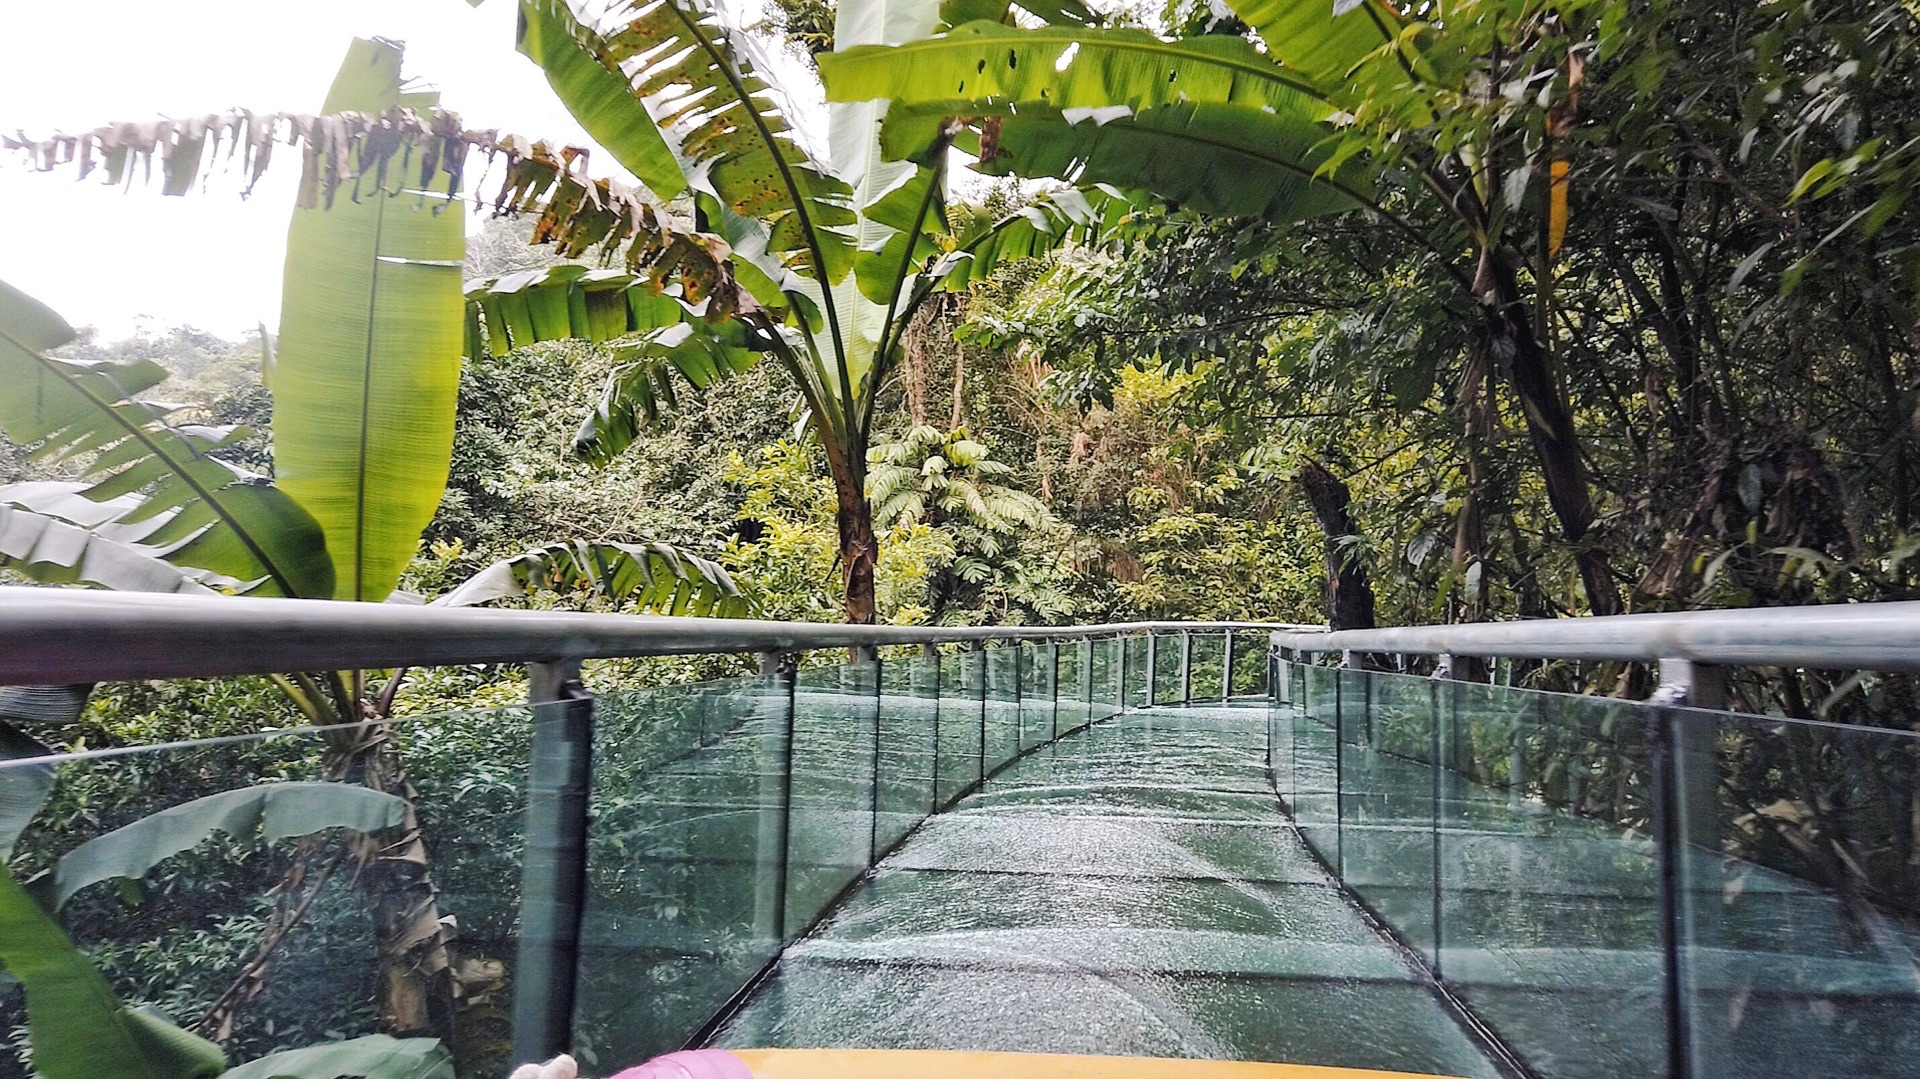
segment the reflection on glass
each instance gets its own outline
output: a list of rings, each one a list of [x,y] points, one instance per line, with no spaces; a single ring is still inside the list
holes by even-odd
[[[1875,1076],[1909,1070],[1920,1052],[1920,868],[1914,854],[1920,835],[1920,738],[1913,733],[1684,711],[1669,713],[1676,748],[1678,869],[1681,888],[1680,956],[1693,1075],[1700,1077]]]

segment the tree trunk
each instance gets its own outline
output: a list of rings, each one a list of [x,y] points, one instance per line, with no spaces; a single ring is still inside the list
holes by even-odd
[[[1618,614],[1622,609],[1606,551],[1586,540],[1596,517],[1569,401],[1554,377],[1547,352],[1533,332],[1531,312],[1522,297],[1510,259],[1490,251],[1483,256],[1474,288],[1486,310],[1490,341],[1507,369],[1509,381],[1522,403],[1530,439],[1541,469],[1549,501],[1566,540],[1572,545],[1590,610],[1596,615]]]
[[[1484,563],[1486,542],[1481,502],[1481,486],[1478,461],[1473,455],[1469,457],[1469,487],[1457,521],[1449,574],[1458,582],[1461,598],[1457,620],[1464,622],[1486,621],[1488,614],[1488,581]]]
[[[1325,534],[1326,604],[1330,628],[1335,630],[1375,628],[1375,602],[1364,563],[1356,551],[1354,541],[1360,533],[1350,511],[1351,494],[1347,486],[1318,461],[1307,459],[1302,464],[1299,477],[1312,509]]]
[[[401,798],[405,805],[403,819],[391,840],[359,835],[354,842],[354,861],[361,866],[361,880],[371,908],[380,955],[384,998],[383,1021],[389,1034],[443,1036],[451,1032],[455,993],[448,930],[443,926],[415,806],[418,794],[409,781],[386,724],[364,727],[341,762],[343,779]]]
[[[865,447],[838,448],[827,445],[827,454],[837,499],[836,522],[839,538],[844,590],[844,607],[847,623],[869,625],[877,621],[875,586],[878,546],[873,524],[872,508],[865,491]]]
[[[964,410],[965,359],[964,347],[956,342],[955,346],[952,406],[949,430],[959,429],[963,424]]]
[[[901,371],[905,402],[911,424],[916,427],[927,425],[927,377],[926,348],[927,340],[926,325],[929,318],[924,314],[917,315],[903,336],[903,346],[901,350]]]
[[[410,784],[386,724],[337,728],[327,732],[327,748],[319,774],[324,781],[359,783],[403,800],[403,819],[389,838],[356,835],[345,853],[347,864],[355,868],[372,916],[381,972],[382,1023],[388,1034],[448,1037],[453,1031],[455,1000],[460,991],[452,963],[450,930],[442,923],[416,810],[417,792]],[[253,959],[194,1027],[219,1041],[230,1036],[238,1014],[265,990],[273,969],[272,956],[304,918],[341,858],[316,871],[315,860],[323,845],[317,835],[297,840],[293,864],[274,890],[276,905]]]

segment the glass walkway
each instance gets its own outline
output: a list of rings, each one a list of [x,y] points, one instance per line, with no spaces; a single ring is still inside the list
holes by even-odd
[[[504,1076],[532,1000],[551,1033],[600,1075],[682,1047],[984,1050],[1283,1062],[1483,1079],[1795,1079],[1911,1075],[1920,1050],[1920,735],[1320,665],[1270,654],[1265,633],[1185,632],[916,652],[725,680],[394,721],[432,876],[432,916],[452,929],[448,1076]],[[268,966],[226,1041],[235,1058],[379,1030],[382,960],[357,880],[299,868],[343,864],[349,844],[400,819],[292,820],[260,788],[313,799],[334,727],[0,762],[0,791],[32,798],[10,861],[123,997],[191,1023],[246,969]],[[127,876],[129,835],[164,809],[165,851]],[[269,915],[296,923],[249,965],[252,931]],[[0,982],[0,1022],[22,1027],[23,993]],[[169,982],[133,976],[171,955]],[[0,1079],[26,1076],[15,1055],[0,1054]]]
[[[1272,790],[1267,757],[1267,704],[1256,700],[1241,706],[1144,710],[1101,722],[1021,758],[908,838],[817,930],[788,950],[772,978],[753,993],[714,1040],[723,1047],[939,1048],[1282,1061],[1478,1077],[1497,1073],[1417,979],[1397,948],[1371,926],[1299,839]]]

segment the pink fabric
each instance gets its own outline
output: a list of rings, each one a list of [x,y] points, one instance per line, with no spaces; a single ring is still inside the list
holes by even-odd
[[[720,1050],[696,1050],[665,1054],[640,1065],[617,1073],[612,1079],[753,1079],[753,1074],[744,1062],[730,1053]]]

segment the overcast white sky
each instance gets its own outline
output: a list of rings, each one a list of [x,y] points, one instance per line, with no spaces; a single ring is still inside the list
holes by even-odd
[[[538,69],[513,50],[513,0],[492,0],[476,10],[463,0],[331,0],[317,5],[273,0],[113,0],[49,5],[0,0],[0,42],[7,43],[7,62],[0,66],[0,129],[39,137],[57,130],[84,131],[103,122],[201,114],[238,106],[260,111],[316,111],[351,38],[379,35],[407,43],[406,72],[438,86],[445,106],[461,113],[469,125],[575,142],[586,138],[551,93]],[[110,339],[180,322],[236,337],[258,323],[276,326],[286,225],[299,170],[275,168],[246,202],[234,177],[215,176],[206,192],[170,199],[138,184],[125,193],[74,181],[71,173],[33,174],[14,156],[0,155],[0,278],[51,305],[76,326],[94,324]],[[598,154],[593,171],[606,176],[614,165]]]

